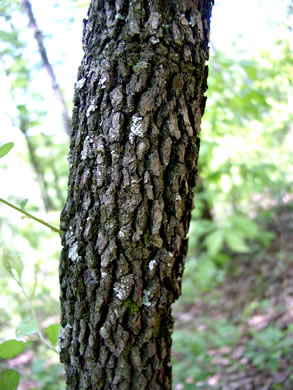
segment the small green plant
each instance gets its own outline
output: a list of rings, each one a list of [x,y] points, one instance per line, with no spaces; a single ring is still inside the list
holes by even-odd
[[[265,299],[264,299],[260,301],[252,301],[246,305],[244,309],[243,310],[242,315],[241,317],[243,321],[247,321],[248,319],[255,311],[260,310],[266,310],[269,308],[270,304],[269,300]]]
[[[210,258],[214,259],[215,263],[221,265],[225,264],[231,258],[222,254],[223,251],[229,251],[235,253],[246,253],[251,251],[250,247],[247,244],[247,240],[266,240],[266,232],[261,231],[259,225],[251,219],[241,214],[234,213],[224,219],[221,223],[213,220],[199,219],[194,220],[191,229],[192,238],[194,241],[192,246],[201,246],[206,250]]]
[[[48,348],[58,354],[59,353],[56,347],[58,339],[59,329],[59,324],[53,324],[44,329],[47,338],[45,338],[36,314],[33,304],[33,300],[37,284],[37,275],[39,268],[36,264],[35,269],[34,284],[31,293],[27,292],[23,284],[22,280],[23,264],[18,254],[6,248],[3,251],[3,265],[6,270],[19,286],[22,293],[29,308],[30,316],[24,319],[17,327],[15,333],[17,338],[5,341],[0,344],[0,358],[5,359],[9,359],[14,358],[23,352],[26,346],[31,344],[33,335],[37,335],[40,341]],[[17,371],[7,369],[0,373],[0,390],[12,390],[17,388],[19,380],[19,375]],[[28,339],[25,342],[21,339]]]
[[[34,308],[33,301],[37,285],[37,275],[39,271],[39,266],[35,263],[34,272],[34,282],[31,291],[27,292],[22,280],[24,266],[19,254],[9,248],[3,248],[2,259],[4,268],[19,287],[24,297],[29,309],[30,316],[24,319],[17,327],[15,333],[17,339],[10,339],[0,343],[0,359],[8,360],[14,358],[23,352],[27,346],[32,343],[32,336],[37,335],[40,341],[48,348],[58,354],[56,347],[58,339],[59,329],[59,324],[54,324],[49,326],[44,329],[45,337],[42,330]],[[17,371],[10,369],[4,369],[0,374],[0,390],[16,390],[19,383],[20,376]],[[30,218],[48,227],[53,231],[60,233],[60,230],[44,221],[35,217],[24,210],[27,200],[22,200],[20,207],[18,207],[5,200],[0,198],[0,201]],[[0,146],[0,158],[4,157],[15,145],[11,142]]]
[[[198,257],[192,257],[187,260],[185,267],[183,282],[182,287],[182,293],[181,302],[188,303],[192,303],[198,291],[202,293],[209,291],[214,287],[223,281],[225,276],[225,270],[219,268],[206,252],[204,252]]]
[[[208,346],[207,341],[202,333],[189,332],[178,330],[173,333],[173,369],[175,382],[180,383],[184,383],[186,378],[190,377],[197,381],[205,380],[212,372],[212,368],[210,364],[211,357],[208,354]]]
[[[202,318],[201,323],[205,325],[204,330],[198,331],[186,331],[178,330],[174,332],[173,337],[174,364],[173,369],[175,382],[180,383],[186,383],[186,378],[192,378],[193,387],[189,387],[189,384],[184,385],[184,389],[193,388],[195,383],[204,381],[209,376],[215,374],[216,368],[213,363],[213,356],[210,352],[210,350],[218,349],[224,347],[232,347],[237,343],[239,336],[239,332],[236,326],[232,323],[224,319],[211,323],[209,319]],[[232,360],[230,364],[234,364]]]
[[[50,364],[50,368],[48,371],[48,362],[43,359],[38,359],[33,362],[32,369],[32,377],[36,377],[40,385],[40,389],[53,390],[64,390],[65,388],[63,382],[61,385],[60,380],[63,376],[63,368],[61,364]]]
[[[252,331],[252,339],[248,343],[246,349],[245,355],[258,369],[262,370],[267,369],[271,371],[277,371],[279,366],[279,362],[280,358],[285,356],[292,352],[293,339],[289,328],[289,331],[283,332],[279,327],[275,326],[270,326],[260,332]]]

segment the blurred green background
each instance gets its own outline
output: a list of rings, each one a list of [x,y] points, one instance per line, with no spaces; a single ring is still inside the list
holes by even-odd
[[[292,2],[266,0],[239,2],[231,0],[215,1],[212,23],[208,99],[202,126],[198,182],[189,237],[189,252],[184,276],[182,296],[174,306],[175,326],[173,345],[174,389],[263,389],[293,389],[292,352],[293,336],[293,191],[293,115]],[[62,119],[62,108],[52,89],[50,80],[40,58],[39,50],[21,3],[17,0],[2,0],[0,6],[0,119],[1,123],[0,146],[13,141],[14,147],[0,162],[1,197],[56,226],[66,197],[68,139]],[[0,203],[0,295],[0,390],[19,389],[64,390],[63,369],[58,360],[56,337],[58,332],[59,304],[58,267],[60,248],[59,235]],[[82,18],[86,16],[88,0],[71,0],[40,2],[35,0],[31,2],[37,25],[42,33],[48,57],[67,105],[69,116],[72,108],[73,85],[82,56],[81,45]],[[16,344],[2,344],[11,339],[18,340]]]

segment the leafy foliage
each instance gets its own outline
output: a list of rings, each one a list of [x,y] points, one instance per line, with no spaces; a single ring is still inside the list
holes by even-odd
[[[45,332],[48,338],[52,345],[57,345],[59,332],[60,326],[60,324],[55,324],[48,326],[45,330]]]
[[[18,373],[18,372],[15,371],[10,369],[7,369],[0,372],[0,390],[16,390],[18,386],[20,377]]]
[[[5,359],[9,359],[14,357],[23,352],[25,344],[24,342],[15,340],[9,340],[0,344],[0,358]]]
[[[213,323],[210,323],[208,319],[202,319],[206,324],[207,328],[203,331],[198,331],[188,332],[179,330],[175,332],[173,337],[174,363],[174,374],[176,382],[185,382],[185,378],[188,377],[192,378],[195,382],[199,382],[207,378],[214,370],[212,359],[213,357],[209,351],[214,348],[221,348],[235,345],[238,339],[238,330],[236,326],[223,319]],[[189,389],[187,385],[185,389]]]
[[[292,336],[292,326],[284,333],[279,327],[271,326],[259,332],[253,332],[252,334],[253,338],[249,341],[246,347],[246,357],[251,360],[253,364],[257,367],[262,370],[267,369],[271,371],[277,371],[279,367],[279,361],[282,356],[286,356],[290,354],[292,350],[293,341]]]
[[[8,152],[9,154],[9,151],[13,148],[14,144],[13,142],[10,142],[5,144],[1,146],[0,147],[0,158],[4,157]]]
[[[263,250],[271,241],[274,235],[264,229],[271,217],[270,208],[291,201],[293,172],[292,137],[292,111],[288,110],[288,99],[292,99],[293,69],[292,50],[288,41],[282,40],[276,44],[272,53],[263,52],[256,58],[237,52],[233,59],[218,50],[211,56],[209,78],[208,103],[202,127],[199,169],[199,179],[189,237],[190,247],[184,278],[181,305],[192,305],[196,296],[201,293],[203,303],[207,299],[205,295],[218,285],[225,284],[226,275],[237,254],[247,255],[252,263],[255,250]],[[0,358],[8,359],[23,352],[27,341],[31,343],[29,347],[34,352],[34,361],[30,363],[32,376],[36,386],[46,390],[63,388],[62,369],[48,346],[56,348],[59,329],[56,288],[58,264],[59,238],[41,228],[27,219],[16,221],[1,215],[0,222],[3,261],[0,267],[0,292],[5,298],[0,308],[5,328],[1,328],[0,337],[4,342],[0,344]],[[43,91],[36,90],[33,85],[40,71],[40,63],[23,34],[23,19],[18,27],[16,21],[21,19],[20,1],[2,0],[0,11],[3,28],[0,32],[1,45],[0,50],[2,65],[10,85],[10,92],[14,102],[13,126],[18,129],[22,142],[22,150],[18,147],[15,159],[22,165],[30,166],[30,176],[37,178],[25,184],[28,188],[37,182],[42,201],[35,207],[27,199],[22,188],[9,196],[22,209],[36,212],[43,208],[57,221],[64,202],[67,179],[66,153],[69,141],[59,133],[59,129],[43,130],[47,120],[47,101],[43,97]],[[236,345],[239,335],[239,329],[236,323],[221,319],[212,324],[205,320],[205,330],[179,330],[174,333],[174,374],[177,384],[187,377],[201,381],[211,373],[213,368],[211,349]],[[259,369],[277,370],[279,357],[289,355],[292,347],[289,329],[286,333],[277,327],[269,327],[261,332],[252,332],[244,354]],[[19,373],[6,367],[6,360],[1,362],[0,390],[12,390],[18,387]],[[0,158],[5,157],[14,145],[3,138],[0,148]],[[247,308],[241,320],[243,324],[260,302]],[[88,0],[74,0],[78,8],[88,6]],[[17,340],[11,339],[10,329],[15,329]],[[40,343],[39,329],[48,345]],[[38,315],[33,317],[30,304]],[[194,384],[186,384],[185,388],[194,388]],[[1,159],[1,169],[4,173],[5,169]],[[15,248],[21,249],[21,257]],[[20,295],[20,290],[28,296]]]

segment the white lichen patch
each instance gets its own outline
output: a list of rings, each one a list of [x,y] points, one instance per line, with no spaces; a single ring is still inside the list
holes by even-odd
[[[75,238],[73,234],[73,230],[71,226],[70,226],[68,231],[66,232],[65,236],[65,240],[66,244],[70,247],[73,243],[75,240]]]
[[[107,273],[102,271],[101,274],[102,278],[105,278],[108,274]]]
[[[118,20],[125,20],[125,18],[121,13],[117,13],[115,16],[115,19]]]
[[[126,275],[121,278],[120,281],[115,283],[113,289],[115,292],[116,293],[116,297],[121,300],[125,300],[129,295],[131,291],[132,287],[134,283],[133,275]]]
[[[64,339],[65,331],[63,327],[61,325],[59,331],[58,340],[59,342]]]
[[[143,303],[144,305],[149,307],[150,305],[151,307],[151,303],[149,299],[150,293],[148,290],[143,290]]]
[[[129,7],[128,19],[128,23],[130,35],[134,35],[139,33],[140,31],[140,29],[138,21],[136,18],[134,7]]]
[[[100,138],[102,137],[98,137],[98,139],[97,139],[95,147],[96,147],[96,151],[99,152],[104,153],[105,149],[104,143],[102,139]]]
[[[113,160],[117,160],[118,159],[120,155],[118,151],[116,150],[111,150],[111,156]]]
[[[151,260],[149,264],[149,268],[151,272],[152,271],[156,263],[156,260]]]
[[[100,336],[105,339],[109,336],[109,334],[106,328],[105,327],[101,327],[101,328],[99,332]]]
[[[105,89],[106,87],[106,83],[108,82],[109,78],[109,76],[107,72],[102,72],[101,76],[99,80],[98,85],[101,89]]]
[[[118,237],[122,239],[126,237],[126,233],[122,230],[121,229],[118,233]]]
[[[126,295],[125,286],[123,284],[115,283],[114,288],[115,293],[116,291],[116,297],[121,300],[123,300],[124,296]]]
[[[196,12],[192,14],[189,19],[189,24],[191,27],[195,27],[195,26],[197,22],[197,11],[194,11]]]
[[[157,30],[159,26],[160,22],[161,15],[157,12],[151,12],[149,20],[150,28],[151,26],[152,30]]]
[[[97,106],[93,103],[91,103],[88,108],[86,112],[86,117],[89,117],[92,112],[94,112],[97,108]]]
[[[188,26],[188,22],[184,14],[182,13],[180,16],[180,21],[183,26]]]
[[[175,199],[177,200],[175,201],[181,201],[182,200],[182,196],[181,198],[180,194],[177,194]]]
[[[58,345],[61,349],[63,346],[63,344],[67,334],[68,333],[71,331],[72,327],[68,322],[65,327],[60,326],[60,328],[58,338]]]
[[[74,262],[78,260],[81,257],[78,254],[78,244],[76,241],[70,248],[68,253],[68,257]]]
[[[136,65],[133,66],[133,70],[136,75],[137,73],[137,75],[141,73],[148,68],[149,64],[147,61],[141,60],[143,61],[139,61]]]
[[[149,182],[150,176],[150,175],[148,171],[146,171],[144,175],[144,184],[147,184]]]
[[[100,165],[99,165],[95,171],[95,178],[97,187],[101,187],[103,185],[104,179],[104,168],[102,164]]]
[[[81,153],[81,160],[85,160],[85,159],[93,157],[93,152],[92,148],[93,140],[88,136],[86,136],[83,146],[83,149]]]
[[[112,125],[109,131],[109,137],[111,142],[115,142],[119,141],[121,133],[121,126],[123,122],[123,116],[120,112],[116,112],[113,116],[112,121]]]
[[[150,38],[150,42],[153,44],[155,44],[159,43],[159,39],[153,36]]]
[[[84,85],[86,81],[86,80],[85,78],[81,78],[83,79],[78,80],[75,85],[75,89],[81,89]]]
[[[132,118],[131,121],[130,129],[129,140],[130,144],[133,144],[135,137],[143,137],[144,133],[143,118],[135,114]]]

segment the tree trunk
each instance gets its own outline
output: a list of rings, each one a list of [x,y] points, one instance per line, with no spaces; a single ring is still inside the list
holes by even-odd
[[[68,197],[61,219],[63,252],[61,256],[60,273],[62,317],[60,334],[61,360],[65,364],[67,389],[150,389],[171,389],[171,369],[170,360],[172,327],[171,305],[180,294],[181,282],[187,248],[187,237],[196,179],[200,124],[206,100],[204,93],[206,89],[209,27],[212,0],[92,0],[84,28],[83,41],[85,54],[79,72],[75,90],[72,137],[69,158],[70,167]]]
[[[52,210],[56,210],[54,203],[50,196],[48,187],[48,183],[45,178],[45,174],[43,169],[37,156],[36,149],[33,142],[28,134],[28,130],[30,125],[29,114],[25,106],[18,106],[19,114],[19,128],[25,138],[28,150],[28,153],[32,168],[36,175],[36,178],[40,188],[40,193],[46,212]]]
[[[31,4],[29,0],[22,0],[22,5],[23,9],[27,15],[29,20],[29,24],[34,34],[34,36],[37,42],[43,65],[49,77],[51,82],[52,88],[58,101],[59,101],[62,112],[62,116],[65,130],[70,137],[71,131],[71,121],[63,94],[59,85],[58,85],[56,77],[52,66],[48,58],[46,49],[44,44],[43,37],[42,33],[38,27],[36,20],[33,13]]]

